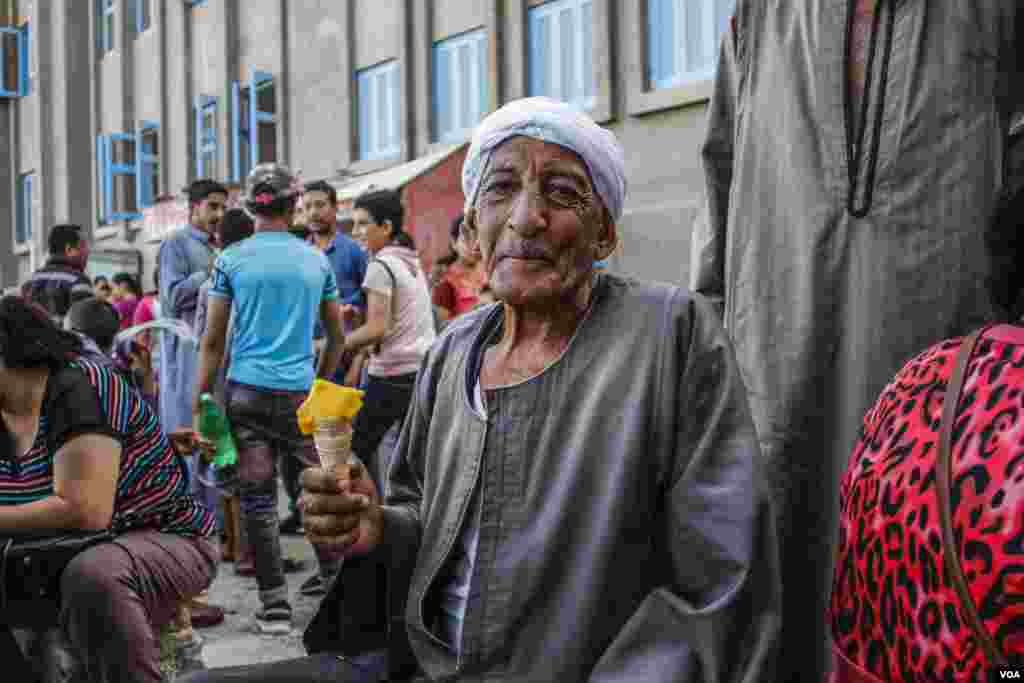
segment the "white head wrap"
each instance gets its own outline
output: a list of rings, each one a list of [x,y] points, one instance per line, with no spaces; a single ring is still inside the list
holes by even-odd
[[[482,175],[495,148],[511,137],[524,136],[559,145],[571,150],[581,157],[588,170],[596,192],[615,221],[619,220],[622,214],[626,190],[624,152],[614,135],[594,122],[590,117],[563,102],[545,97],[532,97],[514,101],[492,113],[476,128],[462,171],[462,183],[467,211],[475,205]]]

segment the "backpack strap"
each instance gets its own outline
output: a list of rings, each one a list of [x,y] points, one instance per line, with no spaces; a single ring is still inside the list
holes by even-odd
[[[388,313],[388,321],[385,334],[392,329],[396,321],[397,310],[396,305],[398,290],[397,280],[392,269],[382,257],[376,257],[371,259],[370,263],[376,263],[385,269],[392,283],[392,293],[389,298]],[[382,342],[380,342],[372,348],[372,354],[379,354],[381,349]]]
[[[944,396],[939,439],[938,461],[936,467],[936,491],[941,525],[944,562],[959,599],[961,613],[971,629],[989,664],[1007,668],[1007,662],[998,649],[992,636],[982,623],[968,587],[959,559],[952,523],[951,499],[952,433],[961,392],[966,378],[969,361],[978,342],[988,328],[982,328],[965,338],[962,344]]]

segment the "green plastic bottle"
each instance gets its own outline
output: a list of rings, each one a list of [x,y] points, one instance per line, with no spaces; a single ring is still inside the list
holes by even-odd
[[[216,444],[216,454],[213,461],[216,479],[219,485],[226,485],[234,480],[237,476],[237,468],[238,456],[237,449],[231,433],[230,424],[225,413],[210,394],[204,393],[200,397],[199,431],[203,437],[212,441]]]

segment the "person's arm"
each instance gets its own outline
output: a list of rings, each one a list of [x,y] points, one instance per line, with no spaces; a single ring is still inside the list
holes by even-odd
[[[206,329],[209,294],[209,285],[210,280],[208,277],[201,286],[197,296],[195,316],[193,324],[193,332],[198,339],[202,339]]]
[[[390,313],[390,302],[393,292],[387,294],[371,289],[368,294],[367,318],[365,324],[351,333],[344,341],[344,350],[353,352],[379,343],[387,333]]]
[[[741,2],[730,28],[724,36],[721,45],[719,63],[709,110],[706,136],[701,151],[706,183],[706,201],[702,213],[694,223],[691,252],[690,288],[712,300],[723,314],[725,305],[725,252],[730,193],[732,188],[737,100],[739,96],[740,64],[737,26],[740,22],[740,13],[745,3]]]
[[[359,387],[363,369],[367,359],[367,355],[365,351],[361,351],[356,353],[345,376],[344,381],[345,385],[351,387]]]
[[[744,386],[731,344],[710,302],[698,297],[689,301],[689,313],[679,313],[668,356],[664,362],[664,381],[658,403],[665,413],[654,425],[651,456],[662,466],[661,515],[653,521],[652,537],[663,551],[665,566],[654,574],[665,576],[665,583],[649,593],[606,649],[590,677],[590,681],[634,683],[676,681],[683,683],[771,680],[781,621],[781,579],[774,519],[767,494],[760,449]]]
[[[52,396],[45,407],[51,447],[55,449],[53,465],[53,495],[25,504],[0,507],[0,532],[31,532],[63,530],[100,530],[108,527],[113,514],[122,447],[101,408],[96,390],[83,374],[66,372],[50,376]]]
[[[231,299],[212,291],[208,302],[206,331],[200,343],[199,363],[193,400],[193,415],[197,416],[199,412],[199,397],[206,392],[211,394],[225,354],[227,333],[231,309]]]
[[[319,356],[319,361],[317,369],[317,377],[328,380],[334,376],[343,353],[345,341],[342,324],[341,307],[337,299],[321,301],[321,316],[326,336],[326,342],[322,351]]]
[[[166,317],[182,318],[185,313],[194,309],[199,289],[208,276],[206,269],[190,273],[190,267],[185,250],[178,238],[173,238],[161,246],[158,255],[160,274],[160,294],[163,313]]]
[[[54,493],[48,497],[29,503],[11,506],[0,506],[0,532],[32,532],[58,530],[102,530],[109,526],[112,518],[122,447],[117,440],[104,434],[84,434],[74,438],[57,452],[54,462]]]

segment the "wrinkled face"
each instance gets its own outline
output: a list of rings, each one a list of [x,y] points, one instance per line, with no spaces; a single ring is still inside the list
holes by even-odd
[[[361,208],[356,208],[353,212],[354,229],[352,234],[361,236],[367,249],[372,253],[376,253],[385,247],[390,243],[392,234],[391,222],[377,223],[369,212]]]
[[[337,205],[331,202],[329,196],[324,192],[315,191],[306,193],[303,198],[303,205],[306,216],[307,223],[311,230],[319,234],[328,233],[335,229],[337,220]]]
[[[481,182],[476,206],[467,218],[468,225],[476,234],[489,284],[495,296],[513,306],[545,306],[573,300],[589,281],[595,260],[607,257],[615,246],[616,236],[615,228],[594,190],[585,165],[576,153],[558,145],[520,136],[508,139],[494,151]]]
[[[220,193],[212,193],[200,202],[194,205],[192,211],[193,216],[192,221],[195,226],[212,235],[216,233],[224,215],[227,201],[227,195]]]

